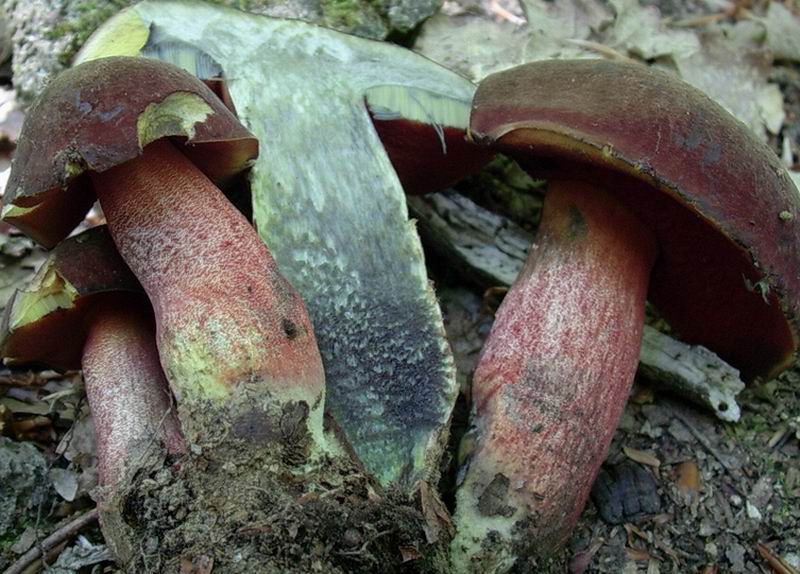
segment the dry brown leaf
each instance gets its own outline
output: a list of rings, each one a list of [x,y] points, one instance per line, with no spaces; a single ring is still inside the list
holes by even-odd
[[[650,541],[649,537],[647,533],[637,526],[631,523],[625,523],[624,527],[628,534],[628,539],[630,544],[632,544],[632,539],[634,535],[645,541]]]
[[[677,475],[677,485],[680,492],[690,501],[694,500],[699,495],[700,489],[700,475],[697,463],[693,460],[688,460],[681,463],[676,469]]]
[[[38,429],[46,428],[48,429],[52,426],[52,422],[50,418],[43,416],[34,416],[29,418],[25,418],[21,420],[15,421],[10,424],[11,430],[16,434],[20,435],[32,432]]]
[[[770,438],[767,443],[767,448],[772,449],[776,447],[790,431],[789,425],[784,424],[774,432]]]
[[[583,574],[589,566],[594,556],[606,541],[601,538],[591,543],[585,550],[584,550],[575,554],[569,563],[568,570],[570,574]]]
[[[211,574],[213,568],[214,562],[213,558],[206,556],[200,556],[191,561],[185,559],[181,559],[180,574]]]
[[[663,526],[669,522],[673,519],[673,515],[668,513],[661,513],[652,517],[650,521],[653,525],[658,526]]]
[[[419,489],[420,505],[425,521],[424,532],[429,543],[434,543],[438,541],[443,527],[451,537],[454,533],[454,527],[450,519],[449,514],[436,493],[425,481],[421,481]]]
[[[668,555],[672,561],[676,564],[680,564],[681,560],[676,551],[669,545],[662,541],[658,537],[654,537],[653,541],[656,547]]]
[[[8,428],[8,426],[12,420],[12,414],[10,410],[4,405],[0,404],[0,435],[3,435]]]
[[[639,405],[648,404],[652,404],[654,400],[654,392],[652,387],[643,385],[637,385],[632,396],[628,399],[633,403]]]
[[[652,557],[648,551],[643,549],[632,548],[628,547],[630,548],[626,548],[626,554],[630,560],[641,562],[649,562]]]
[[[31,386],[35,384],[43,384],[46,382],[36,376],[33,372],[29,371],[19,373],[17,372],[12,372],[7,369],[3,369],[0,373],[0,385],[15,386]]]
[[[623,447],[622,449],[625,455],[630,459],[644,465],[656,468],[660,467],[661,462],[652,452],[639,450],[628,447]]]
[[[419,553],[417,549],[411,546],[400,546],[399,549],[402,559],[402,563],[406,563],[412,561],[417,560],[419,556]]]

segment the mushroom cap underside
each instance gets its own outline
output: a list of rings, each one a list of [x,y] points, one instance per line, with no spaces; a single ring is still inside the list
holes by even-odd
[[[740,123],[698,90],[664,73],[645,66],[595,60],[536,62],[490,76],[479,87],[473,105],[470,130],[474,139],[512,157],[535,177],[595,182],[624,201],[657,236],[660,252],[652,273],[648,296],[685,342],[707,346],[742,371],[743,378],[772,377],[793,363],[798,335],[798,307],[800,303],[800,196],[775,154]]]

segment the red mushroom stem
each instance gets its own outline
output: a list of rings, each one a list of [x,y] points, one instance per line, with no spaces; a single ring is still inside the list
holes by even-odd
[[[102,306],[96,311],[84,346],[82,362],[88,400],[93,414],[97,447],[99,481],[101,485],[111,487],[119,482],[128,468],[135,469],[150,449],[162,447],[170,454],[180,454],[186,450],[175,411],[171,406],[169,388],[160,365],[155,342],[155,332],[150,310],[144,305],[131,305],[129,301],[122,304],[110,302]]]
[[[310,427],[318,439],[322,432],[323,372],[310,323],[299,296],[279,273],[271,255],[249,222],[232,206],[217,187],[166,139],[148,145],[138,158],[91,176],[117,249],[141,283],[154,307],[161,364],[181,407],[180,418],[188,441],[199,441],[208,427],[188,414],[211,401],[219,404],[238,391],[243,403],[252,402],[255,409],[238,422],[257,435],[263,418],[262,401],[245,401],[245,383],[257,383],[264,392],[261,397],[278,405],[291,401],[304,402],[310,411]]]
[[[582,510],[621,415],[636,371],[642,334],[649,275],[656,256],[656,240],[637,218],[609,194],[581,183],[559,181],[551,183],[538,236],[524,268],[502,304],[476,370],[473,383],[476,443],[457,506],[459,535],[454,543],[455,554],[474,558],[490,530],[504,531],[504,538],[537,544],[532,553],[543,554],[565,541]],[[518,549],[505,548],[507,557],[520,555]]]

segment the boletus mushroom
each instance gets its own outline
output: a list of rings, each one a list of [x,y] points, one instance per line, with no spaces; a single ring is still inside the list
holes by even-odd
[[[94,61],[75,67],[55,78],[30,110],[22,132],[4,200],[3,217],[45,245],[53,245],[79,221],[97,196],[120,254],[141,283],[154,308],[161,365],[178,400],[184,434],[192,445],[209,442],[208,419],[221,417],[235,438],[263,436],[266,412],[291,403],[307,405],[310,433],[322,444],[323,372],[310,323],[299,296],[278,272],[275,262],[249,222],[237,211],[220,190],[251,164],[258,152],[258,142],[200,80],[174,66],[156,60],[118,57]]]
[[[551,553],[567,539],[582,509],[610,443],[634,379],[647,297],[683,339],[713,349],[750,379],[774,377],[793,362],[797,344],[800,295],[800,200],[785,170],[775,155],[740,123],[699,91],[664,73],[643,66],[601,61],[552,61],[525,65],[487,77],[477,89],[471,117],[471,135],[476,141],[513,158],[532,175],[549,180],[541,225],[525,266],[503,302],[474,374],[472,452],[457,501],[457,536],[452,548],[459,571],[505,572],[520,556]]]
[[[422,479],[435,482],[457,388],[453,363],[436,299],[427,279],[422,250],[413,224],[409,222],[403,190],[423,192],[441,188],[479,168],[489,156],[487,151],[464,141],[474,84],[414,53],[394,45],[357,38],[302,22],[273,19],[202,3],[144,1],[117,15],[100,29],[79,55],[80,61],[120,53],[167,59],[205,78],[204,73],[221,74],[240,119],[270,151],[261,154],[251,170],[254,222],[284,273],[304,299],[313,322],[326,373],[329,410],[342,427],[366,468],[383,483],[412,488]]]
[[[83,368],[87,396],[94,418],[100,485],[112,490],[128,469],[136,469],[131,463],[150,453],[180,454],[186,450],[175,412],[171,407],[170,390],[161,368],[155,343],[155,326],[151,308],[141,287],[116,250],[105,226],[100,226],[65,240],[52,251],[28,285],[16,291],[6,306],[0,338],[0,351],[7,365],[36,364],[60,370]]]
[[[396,547],[407,543],[423,552],[442,551],[427,538],[424,520],[406,499],[384,497],[329,420],[323,421],[325,390],[321,359],[303,302],[279,272],[267,248],[247,220],[229,203],[218,186],[234,180],[257,154],[256,140],[201,80],[169,64],[146,58],[114,57],[84,63],[55,78],[28,113],[17,150],[7,191],[5,217],[51,246],[70,228],[57,217],[59,210],[77,220],[83,213],[63,198],[74,197],[87,207],[96,194],[104,211],[112,240],[152,304],[160,364],[172,391],[186,451],[178,464],[164,464],[164,460],[131,460],[131,480],[105,501],[104,533],[127,571],[175,572],[199,560],[225,572],[368,571],[358,566],[351,541],[372,532],[377,515],[392,531],[370,542],[370,549],[399,571],[403,558]],[[90,374],[115,351],[110,345],[95,341],[93,327],[84,366]]]

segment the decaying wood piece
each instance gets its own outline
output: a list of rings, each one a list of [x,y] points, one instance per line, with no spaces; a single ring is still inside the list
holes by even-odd
[[[481,287],[510,286],[524,264],[534,236],[503,216],[484,209],[465,197],[453,192],[444,192],[422,197],[409,197],[408,202],[411,213],[418,221],[418,228],[425,244],[449,260],[458,271]],[[741,413],[735,397],[744,387],[737,370],[704,347],[687,345],[649,326],[645,327],[637,375],[645,378],[661,389],[674,393],[711,410],[719,418],[726,421],[737,421]]]
[[[740,410],[734,397],[746,387],[739,377],[739,371],[721,359],[710,350],[702,346],[691,346],[676,340],[649,326],[645,326],[638,370],[637,374],[665,389],[710,409],[722,420],[734,422],[739,420]]]

